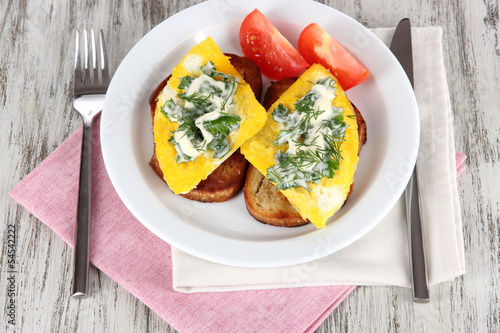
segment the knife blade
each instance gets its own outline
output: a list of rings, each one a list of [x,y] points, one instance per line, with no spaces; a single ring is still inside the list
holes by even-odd
[[[420,204],[417,180],[418,179],[416,167],[415,167],[406,189],[405,188],[406,215],[408,226],[408,237],[410,245],[410,265],[412,280],[412,286],[414,298],[414,302],[423,303],[429,302],[429,294],[427,282],[427,274],[421,222],[420,213]],[[405,18],[399,22],[392,39],[390,49],[400,63],[407,75],[412,87],[413,87],[413,59],[411,35],[411,23],[409,19]]]

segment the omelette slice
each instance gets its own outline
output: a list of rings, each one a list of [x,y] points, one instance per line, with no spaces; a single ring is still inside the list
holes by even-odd
[[[177,194],[188,192],[194,188],[211,173],[249,138],[253,136],[264,126],[266,119],[266,111],[255,98],[251,88],[230,63],[229,58],[223,54],[212,38],[208,38],[193,47],[175,68],[169,81],[157,98],[153,130],[156,154],[166,182],[172,191]]]
[[[356,117],[352,106],[345,93],[335,77],[321,65],[314,64],[300,76],[296,82],[272,105],[268,111],[266,124],[260,132],[243,144],[241,151],[249,162],[278,187],[304,219],[308,219],[318,228],[323,228],[330,217],[341,208],[350,190],[358,162],[357,152],[359,144]]]

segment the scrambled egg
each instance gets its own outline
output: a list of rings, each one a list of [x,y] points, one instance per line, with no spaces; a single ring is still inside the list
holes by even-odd
[[[210,37],[192,48],[189,52],[173,70],[172,77],[157,98],[153,132],[157,155],[160,167],[163,171],[165,180],[173,192],[177,194],[188,192],[197,186],[199,182],[205,179],[225,160],[248,139],[253,136],[264,126],[266,119],[266,114],[265,110],[256,99],[250,87],[230,63],[229,59]],[[192,161],[177,163],[175,159],[177,152],[169,140],[173,131],[177,129],[179,124],[168,119],[160,110],[166,101],[177,94],[184,91],[178,89],[181,78],[188,75],[198,77],[201,73],[199,68],[208,62],[212,61],[218,71],[231,75],[239,79],[238,88],[233,100],[236,105],[237,114],[241,119],[240,127],[230,134],[227,138],[231,145],[231,151],[221,158],[213,158],[213,151],[209,150]]]
[[[358,160],[357,152],[359,144],[356,117],[351,104],[339,83],[335,82],[335,96],[331,105],[343,108],[343,114],[344,122],[348,125],[340,148],[342,157],[339,164],[339,169],[335,171],[333,178],[322,177],[318,184],[308,183],[311,193],[302,187],[289,188],[281,191],[298,211],[304,219],[308,219],[318,228],[323,228],[330,217],[341,208],[350,190],[350,186],[353,182]],[[295,110],[294,103],[308,93],[316,80],[330,76],[336,80],[328,70],[318,64],[314,64],[300,76],[298,80],[274,103],[268,111],[267,122],[260,132],[242,145],[241,151],[249,162],[253,164],[262,174],[267,175],[267,169],[275,164],[274,154],[280,149],[285,152],[288,148],[288,144],[280,145],[272,145],[283,125],[273,120],[272,112],[280,103],[290,110]]]

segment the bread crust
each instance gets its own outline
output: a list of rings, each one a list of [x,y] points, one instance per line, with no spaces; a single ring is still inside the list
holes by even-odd
[[[272,182],[269,181],[260,171],[250,164],[248,168],[245,181],[244,192],[245,202],[248,212],[258,221],[267,224],[283,227],[296,227],[304,225],[310,222],[304,219]]]
[[[245,181],[244,192],[245,201],[248,212],[258,221],[267,224],[280,227],[298,227],[310,223],[310,221],[303,218],[276,186],[270,181],[256,168],[251,165],[248,168]],[[293,77],[282,79],[273,83],[267,90],[264,96],[263,105],[267,111],[274,103],[298,78]],[[359,144],[358,151],[358,157],[363,146],[367,140],[367,129],[365,120],[355,105],[352,105],[357,118]],[[354,183],[352,183],[348,194],[345,201],[349,198],[353,190]]]
[[[180,195],[188,199],[203,202],[223,202],[232,198],[238,194],[243,187],[248,163],[238,149],[206,178],[198,184],[196,188],[186,193]],[[256,64],[250,59],[227,53],[225,55],[230,57],[230,62],[250,86],[257,99],[260,99],[262,88],[262,78],[260,70]],[[156,101],[157,97],[163,90],[171,76],[170,75],[159,84],[150,96],[149,101],[153,126],[156,107]],[[154,149],[153,155],[149,163],[154,172],[165,182],[163,172],[160,167],[156,153],[156,149]]]
[[[230,53],[223,53],[230,58],[230,61],[233,66],[243,78],[250,86],[257,100],[260,100],[262,89],[262,77],[261,72],[259,68],[254,61],[249,58],[243,57]]]

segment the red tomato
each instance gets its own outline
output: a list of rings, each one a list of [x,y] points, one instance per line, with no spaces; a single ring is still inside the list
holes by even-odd
[[[299,53],[291,44],[274,26],[259,10],[256,9],[246,16],[241,25],[239,36],[240,43],[244,55],[249,58],[255,61],[263,74],[273,79],[279,79],[291,76],[298,76],[303,69],[308,67],[309,65]]]
[[[365,81],[369,76],[369,71],[364,68],[347,50],[329,35],[316,23],[312,23],[305,28],[301,33],[298,40],[298,49],[300,53],[310,64],[315,63],[319,63],[329,70],[339,81],[344,90],[349,89]]]

